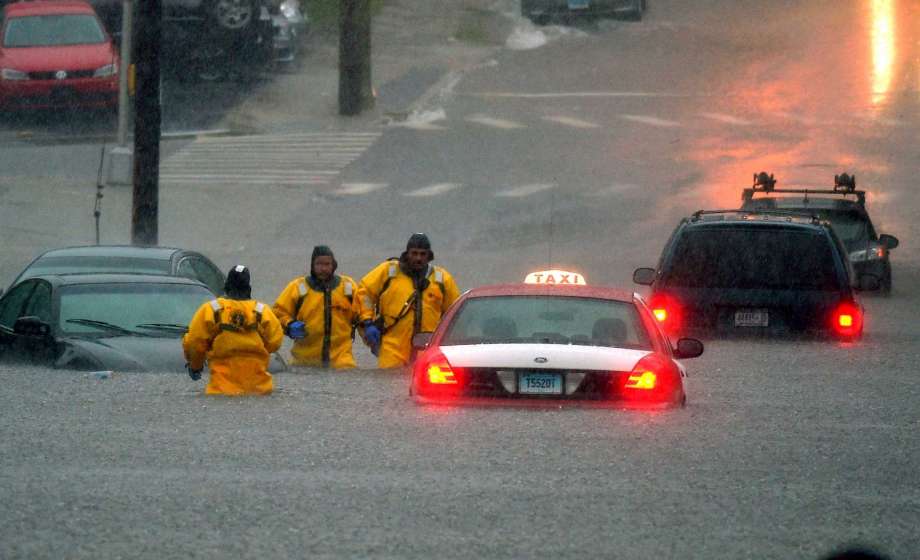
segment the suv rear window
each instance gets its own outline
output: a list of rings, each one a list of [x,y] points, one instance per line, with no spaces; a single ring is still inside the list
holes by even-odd
[[[832,249],[829,238],[819,234],[778,227],[726,227],[710,228],[687,228],[679,238],[670,261],[663,270],[663,281],[667,286],[699,288],[774,289],[835,290],[839,288]]]

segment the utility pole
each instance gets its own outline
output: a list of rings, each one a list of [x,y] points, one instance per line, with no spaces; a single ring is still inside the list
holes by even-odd
[[[355,115],[374,106],[374,96],[371,83],[371,23],[370,0],[340,0],[340,20],[339,63],[340,67],[339,94],[339,114],[344,115]]]
[[[117,145],[109,151],[108,162],[107,185],[127,185],[132,184],[133,150],[127,146],[128,128],[128,119],[131,112],[129,105],[130,100],[129,91],[129,75],[132,62],[134,40],[133,35],[133,28],[134,4],[133,0],[122,0],[122,20],[120,54],[118,114]]]
[[[160,86],[160,59],[162,8],[162,0],[144,0],[136,3],[137,39],[134,59],[136,64],[135,125],[134,144],[132,224],[132,245],[156,245],[158,241],[158,205],[159,153],[161,129]]]

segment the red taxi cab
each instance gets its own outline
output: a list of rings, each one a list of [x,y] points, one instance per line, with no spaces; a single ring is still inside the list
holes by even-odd
[[[613,288],[587,285],[582,274],[557,270],[531,272],[524,283],[485,286],[469,290],[453,305],[434,332],[417,334],[412,343],[420,350],[413,367],[410,393],[419,403],[514,403],[577,402],[610,405],[666,407],[683,405],[686,401],[684,382],[686,371],[677,359],[698,357],[704,350],[701,341],[687,338],[678,340],[673,349],[640,295]]]

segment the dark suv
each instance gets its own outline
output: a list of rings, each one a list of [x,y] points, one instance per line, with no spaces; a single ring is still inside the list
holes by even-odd
[[[828,333],[843,339],[856,339],[862,334],[863,311],[855,296],[852,271],[844,246],[828,223],[809,216],[777,211],[751,212],[726,209],[722,211],[700,211],[681,221],[663,250],[657,269],[641,268],[634,271],[634,282],[653,287],[649,302],[656,318],[670,335],[700,332],[716,334],[785,334],[809,332]],[[877,289],[879,283],[872,277],[865,277],[859,289]]]
[[[775,176],[762,172],[755,175],[753,187],[743,190],[741,208],[745,210],[784,210],[806,213],[830,222],[846,248],[851,262],[857,275],[872,274],[878,278],[882,295],[889,295],[892,287],[892,274],[889,256],[891,250],[899,245],[898,239],[891,235],[877,233],[866,209],[866,191],[856,190],[856,177],[845,173],[835,176],[833,189],[777,189]]]

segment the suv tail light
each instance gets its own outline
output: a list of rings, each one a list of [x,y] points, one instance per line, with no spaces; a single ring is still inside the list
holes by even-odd
[[[665,332],[670,333],[676,332],[680,328],[683,319],[681,306],[675,297],[662,293],[655,293],[650,299],[649,306],[655,319]]]
[[[448,360],[438,348],[432,348],[419,356],[414,365],[413,374],[420,394],[428,396],[451,396],[459,393],[462,386],[462,370],[452,367]]]
[[[832,315],[832,329],[839,336],[847,338],[855,337],[861,334],[863,326],[863,313],[861,308],[854,302],[841,302],[835,309]]]

